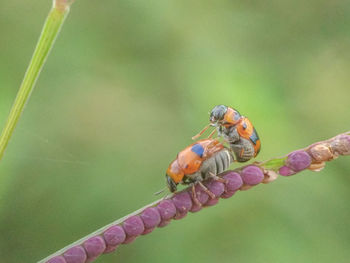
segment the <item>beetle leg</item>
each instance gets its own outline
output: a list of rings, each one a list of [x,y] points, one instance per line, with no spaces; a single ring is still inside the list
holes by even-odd
[[[225,179],[220,177],[216,175],[211,172],[209,172],[210,178],[211,178],[219,182],[226,184],[227,183],[227,179],[226,181]]]
[[[244,153],[244,148],[242,148],[239,155],[241,159],[243,157]]]
[[[236,126],[233,126],[229,128],[223,128],[223,132],[222,132],[224,139],[230,143],[230,144],[233,143],[233,144],[237,143],[240,139],[241,136],[239,134],[237,130]]]
[[[199,181],[197,183],[200,185],[205,192],[206,193],[208,194],[211,199],[214,199],[216,197],[214,193],[213,193],[205,186]]]
[[[194,202],[197,206],[202,206],[202,205],[199,201],[197,197],[197,196],[195,188],[195,184],[192,184],[192,198]]]
[[[216,176],[215,179],[216,181],[226,184],[227,182],[227,180],[223,178]]]

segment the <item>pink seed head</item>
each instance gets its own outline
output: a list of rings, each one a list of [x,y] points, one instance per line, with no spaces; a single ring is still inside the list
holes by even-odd
[[[83,247],[81,246],[74,246],[66,251],[63,255],[66,261],[66,263],[83,263],[86,261],[87,257],[86,253]]]
[[[109,228],[104,232],[103,236],[108,246],[116,246],[124,242],[126,235],[124,230],[121,226],[117,225],[114,225]]]
[[[286,165],[292,169],[293,171],[298,172],[303,170],[309,167],[311,163],[311,158],[309,154],[302,150],[297,150],[288,155],[287,162],[286,160]]]
[[[96,257],[100,255],[104,252],[106,248],[106,244],[104,239],[100,236],[96,236],[91,238],[86,241],[85,241],[83,245],[87,253],[88,258],[92,258]]]
[[[174,204],[171,200],[163,200],[157,205],[157,209],[160,215],[162,220],[168,220],[174,217],[176,213],[176,208]]]
[[[288,167],[286,166],[282,166],[279,170],[279,174],[283,176],[288,176],[293,175],[296,173]]]
[[[159,211],[154,207],[147,207],[141,214],[141,216],[140,216],[143,222],[146,229],[153,228],[157,226],[160,222],[161,221],[161,217]]]
[[[192,206],[192,202],[190,194],[186,191],[173,195],[172,200],[176,208],[178,213],[185,213],[190,210]]]
[[[195,192],[197,199],[200,202],[198,203],[204,204],[208,201],[209,197],[207,193],[204,190],[199,184],[196,184],[195,187]],[[191,189],[188,191],[191,192],[192,195],[192,189]]]
[[[262,182],[264,178],[264,175],[262,171],[259,167],[252,165],[246,167],[242,170],[241,175],[243,182],[248,185],[256,185]]]
[[[225,185],[221,182],[219,182],[215,180],[210,180],[207,184],[206,182],[206,186],[210,192],[211,192],[217,197],[219,197],[224,193],[225,189]]]
[[[135,215],[136,216],[132,216],[126,219],[123,224],[123,227],[127,236],[136,236],[140,235],[144,232],[145,228],[143,222],[139,216]],[[125,241],[124,242],[125,244]]]
[[[234,192],[241,188],[243,184],[243,181],[241,177],[237,172],[229,171],[223,177],[226,181],[227,179],[226,187],[226,191],[229,192]]]

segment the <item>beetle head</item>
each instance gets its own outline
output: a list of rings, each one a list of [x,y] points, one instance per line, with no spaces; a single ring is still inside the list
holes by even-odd
[[[180,167],[177,160],[174,160],[169,166],[166,173],[167,186],[171,192],[175,192],[177,188],[177,184],[178,184],[183,181],[182,180],[184,176],[184,173]]]
[[[210,114],[210,121],[213,126],[216,126],[216,124],[221,122],[223,120],[228,108],[227,106],[223,105],[216,105],[212,110]]]

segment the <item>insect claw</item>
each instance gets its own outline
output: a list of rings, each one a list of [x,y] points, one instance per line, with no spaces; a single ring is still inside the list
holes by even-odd
[[[222,183],[227,184],[228,181],[226,179],[216,176],[215,180]]]
[[[216,174],[212,173],[214,172],[209,171],[208,174],[211,175],[209,176],[213,178],[216,177]]]
[[[208,194],[211,199],[217,198],[216,197],[214,193],[213,193],[205,186],[199,181],[197,183],[200,185],[205,192],[206,193]]]
[[[192,198],[194,202],[197,206],[202,206],[202,205],[199,201],[197,197],[197,195],[195,189],[195,184],[193,184],[192,187]]]
[[[224,183],[225,185],[227,182],[227,180],[223,179],[225,178],[222,178],[211,172],[209,172],[210,178],[212,178],[212,179],[217,181],[220,182]]]

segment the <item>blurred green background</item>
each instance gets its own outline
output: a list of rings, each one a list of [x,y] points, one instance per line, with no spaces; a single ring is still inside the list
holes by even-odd
[[[74,5],[31,97],[0,166],[0,253],[2,262],[34,262],[108,223],[156,199],[152,194],[164,186],[164,173],[169,163],[181,149],[191,143],[191,139],[208,121],[208,111],[217,104],[226,104],[236,108],[253,122],[262,140],[262,150],[257,159],[262,160],[283,155],[293,150],[349,130],[350,66],[350,5],[348,1],[208,1],[189,1],[169,0],[157,1],[121,0],[89,1],[78,0]],[[350,257],[350,176],[349,158],[344,157],[330,163],[318,174],[309,171],[243,192],[213,207],[187,217],[119,249],[116,253],[103,256],[97,262],[348,262]],[[0,9],[0,124],[2,128],[23,76],[51,3],[43,0],[3,0]]]

